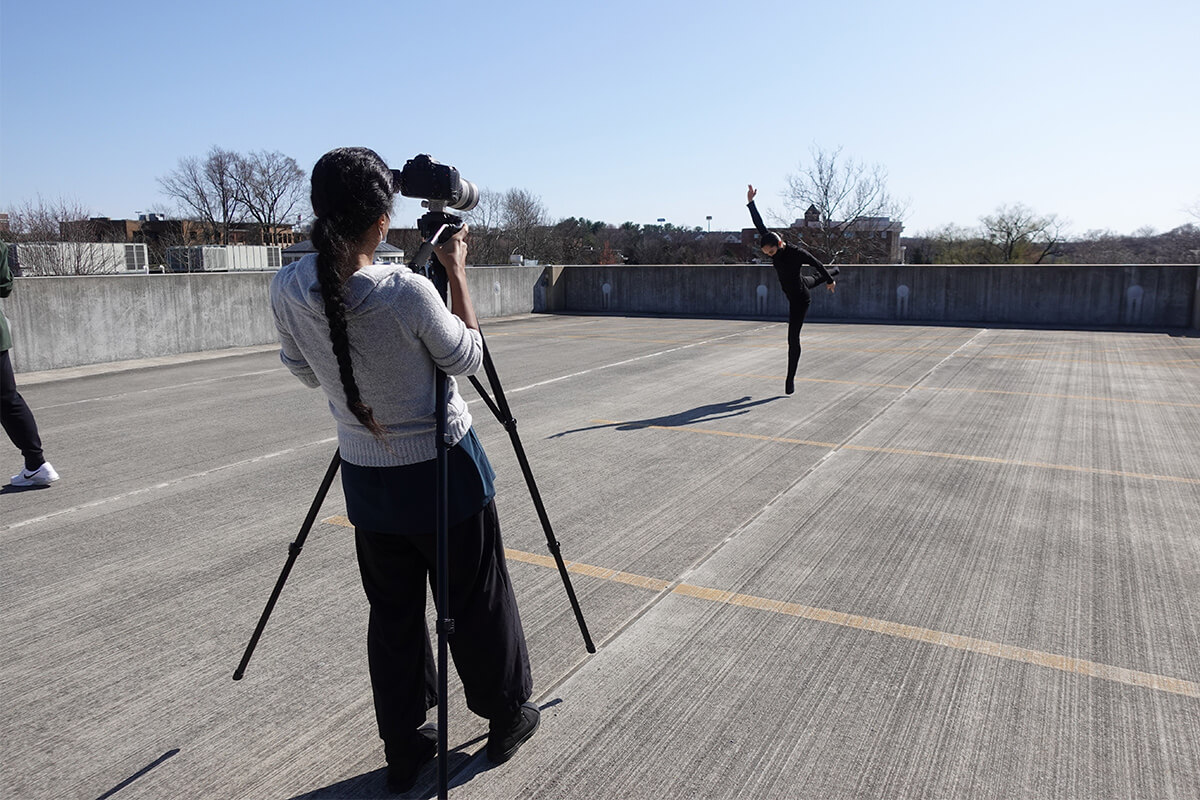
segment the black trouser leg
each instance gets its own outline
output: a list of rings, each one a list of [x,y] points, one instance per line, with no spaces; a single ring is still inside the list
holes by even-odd
[[[26,471],[37,470],[45,461],[38,429],[32,412],[16,388],[15,378],[8,349],[0,352],[0,425],[15,446],[19,448],[24,458]]]
[[[808,290],[814,289],[817,285],[821,285],[825,284],[824,279],[817,275],[802,275],[800,280]],[[827,270],[832,278],[840,273],[840,269],[836,266],[828,266]]]
[[[811,297],[806,294],[801,297],[789,298],[788,341],[788,362],[787,381],[790,382],[794,380],[801,354],[800,334],[806,315],[811,303]]]
[[[495,503],[489,503],[481,512],[450,528],[450,616],[455,621],[455,632],[450,638],[451,653],[463,684],[468,707],[476,714],[489,719],[510,717],[532,693],[532,680],[525,639],[504,558]],[[385,741],[420,726],[427,709],[436,703],[435,668],[424,622],[424,579],[428,575],[436,599],[436,544],[434,534],[406,536],[355,530],[364,585],[372,607],[368,647],[379,730]]]
[[[363,585],[370,604],[368,631],[368,661],[379,733],[384,742],[401,742],[425,721],[427,710],[436,704],[436,666],[425,620],[426,578],[428,568],[412,537],[376,533],[356,528],[356,546]]]
[[[508,719],[532,695],[532,680],[525,638],[505,558],[495,503],[491,502],[479,514],[456,526],[455,531],[463,540],[463,546],[456,549],[457,539],[451,537],[450,591],[450,615],[455,621],[455,633],[449,641],[455,667],[463,682],[467,705],[475,714],[488,719]],[[431,580],[434,596],[437,596],[436,580]]]

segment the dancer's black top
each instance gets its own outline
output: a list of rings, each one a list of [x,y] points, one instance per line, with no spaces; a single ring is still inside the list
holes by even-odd
[[[834,283],[834,279],[819,260],[804,248],[790,243],[778,249],[772,259],[785,295],[802,294],[807,291],[802,279],[801,268],[806,265],[814,267],[826,284]],[[753,201],[749,201],[748,207],[755,226],[762,235],[769,233]]]

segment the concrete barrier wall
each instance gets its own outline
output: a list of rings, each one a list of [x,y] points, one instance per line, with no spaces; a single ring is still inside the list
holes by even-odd
[[[1092,327],[1170,328],[1177,329],[1200,328],[1200,267],[1191,265],[1115,266],[923,266],[844,266],[835,294],[816,287],[809,319]],[[561,268],[555,280],[566,310],[584,312],[687,314],[774,317],[786,317],[787,303],[771,265],[678,266],[574,266]]]
[[[817,287],[809,319],[1163,329],[1200,329],[1200,265],[1115,266],[896,266],[844,267],[835,295]],[[268,301],[269,272],[18,278],[12,296],[1,302],[14,331],[13,365],[18,373],[276,342]],[[773,269],[768,265],[642,266],[471,267],[467,273],[478,316],[488,318],[547,311],[670,314],[782,318],[788,310]]]
[[[277,339],[269,308],[268,288],[274,272],[243,272],[18,278],[12,295],[0,302],[13,330],[14,346],[11,355],[15,372],[26,372],[208,350],[275,343]],[[543,273],[543,267],[470,267],[467,278],[481,319],[533,312],[535,289]]]
[[[267,309],[267,288],[273,273],[124,275],[18,278],[12,294],[2,307],[12,326],[14,345],[11,355],[15,371],[32,371],[266,343],[275,337],[274,325]]]
[[[1192,305],[1193,307],[1191,323],[1191,329],[1195,331],[1200,331],[1200,267],[1196,271],[1196,276],[1194,288]]]
[[[504,266],[474,266],[467,269],[470,293],[479,318],[494,318],[547,310],[544,306],[535,308],[536,291],[543,275],[544,267]]]

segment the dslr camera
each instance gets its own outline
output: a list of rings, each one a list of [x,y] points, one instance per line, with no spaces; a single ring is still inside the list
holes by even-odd
[[[424,275],[432,281],[444,299],[448,295],[445,269],[432,252],[432,246],[445,242],[463,229],[463,218],[445,212],[447,208],[463,211],[474,209],[479,201],[479,191],[476,185],[461,178],[457,168],[441,164],[427,154],[420,154],[406,162],[402,170],[391,170],[393,187],[406,197],[421,198],[427,212],[417,220],[418,229],[426,243],[422,245],[410,266],[413,271]]]
[[[448,208],[465,211],[475,208],[479,200],[479,191],[476,185],[461,178],[458,170],[452,166],[441,164],[427,154],[421,154],[405,162],[403,170],[392,170],[393,181],[402,195],[426,200],[425,206],[436,213]]]

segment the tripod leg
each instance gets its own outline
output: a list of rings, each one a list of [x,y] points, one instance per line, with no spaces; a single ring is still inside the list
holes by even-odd
[[[289,546],[289,556],[244,653],[240,663],[234,673],[233,680],[241,680],[246,668],[269,617],[316,518],[341,463],[340,452],[335,451],[334,455],[297,537]]]
[[[435,378],[437,382],[436,391],[437,504],[436,515],[437,524],[436,557],[437,582],[438,686],[438,754],[437,774],[438,796],[440,800],[448,798],[448,636],[454,632],[454,621],[450,617],[449,590],[448,503],[448,455],[447,426],[448,378],[438,369]]]
[[[471,378],[473,384],[501,423],[507,430],[533,502],[547,539],[548,548],[553,555],[588,652],[595,653],[596,649],[593,643],[572,585],[567,568],[562,557],[559,543],[556,539],[516,428],[516,421],[513,417],[504,396],[502,387],[485,340],[483,360],[485,371],[496,397],[494,404],[475,378]]]

